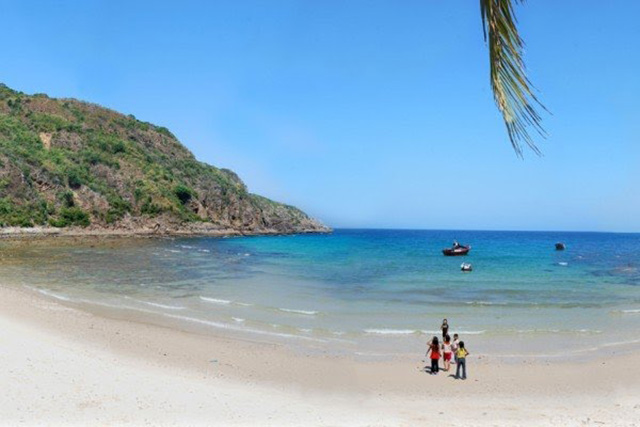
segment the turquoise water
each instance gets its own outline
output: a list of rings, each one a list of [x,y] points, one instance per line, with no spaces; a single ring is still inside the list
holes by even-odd
[[[337,230],[334,234],[260,237],[159,239],[145,240],[112,248],[101,246],[34,247],[17,253],[18,261],[3,265],[5,281],[16,286],[27,286],[61,302],[124,317],[139,317],[147,321],[206,332],[239,335],[250,339],[283,342],[319,351],[376,356],[421,352],[427,339],[437,333],[442,319],[448,317],[452,332],[458,332],[470,344],[485,354],[562,356],[568,353],[587,354],[604,349],[621,351],[640,342],[640,234],[450,231]],[[444,257],[440,251],[454,239],[473,246],[467,257]],[[475,271],[468,273],[460,272],[460,263],[471,262]],[[556,251],[553,246],[558,240],[567,243],[567,251]]]

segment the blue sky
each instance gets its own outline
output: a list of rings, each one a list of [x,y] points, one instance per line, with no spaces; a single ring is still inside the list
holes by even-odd
[[[514,156],[489,89],[487,58],[477,1],[213,1],[150,2],[104,1],[0,1],[3,13],[1,81],[18,90],[88,100],[171,129],[200,160],[237,171],[252,191],[297,206],[335,227],[640,231],[640,25],[640,1],[535,0],[518,8],[529,75],[552,114],[543,117],[549,137],[540,143],[544,158],[527,153],[524,161]]]

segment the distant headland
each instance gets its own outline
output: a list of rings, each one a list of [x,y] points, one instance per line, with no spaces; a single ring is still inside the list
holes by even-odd
[[[97,105],[72,99],[55,99],[43,94],[26,95],[0,84],[0,235],[70,234],[127,235],[236,235],[331,232],[329,228],[298,209],[248,192],[247,187],[233,171],[212,166],[201,162],[166,128],[138,120],[132,115],[125,115]]]

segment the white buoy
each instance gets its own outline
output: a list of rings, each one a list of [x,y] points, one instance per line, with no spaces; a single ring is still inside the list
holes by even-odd
[[[468,263],[462,263],[461,266],[461,271],[466,272],[471,272],[473,269],[472,264]]]

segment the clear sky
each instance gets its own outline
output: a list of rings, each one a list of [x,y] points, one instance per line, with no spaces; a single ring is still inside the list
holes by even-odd
[[[88,100],[171,129],[200,160],[237,171],[253,192],[295,205],[335,227],[640,231],[640,11],[640,1],[534,0],[517,9],[527,48],[525,55],[529,74],[552,114],[543,118],[550,136],[541,142],[542,159],[529,152],[522,161],[512,152],[489,88],[487,52],[483,40],[478,1],[400,1],[89,1],[0,1],[2,24],[0,81],[17,90]]]

